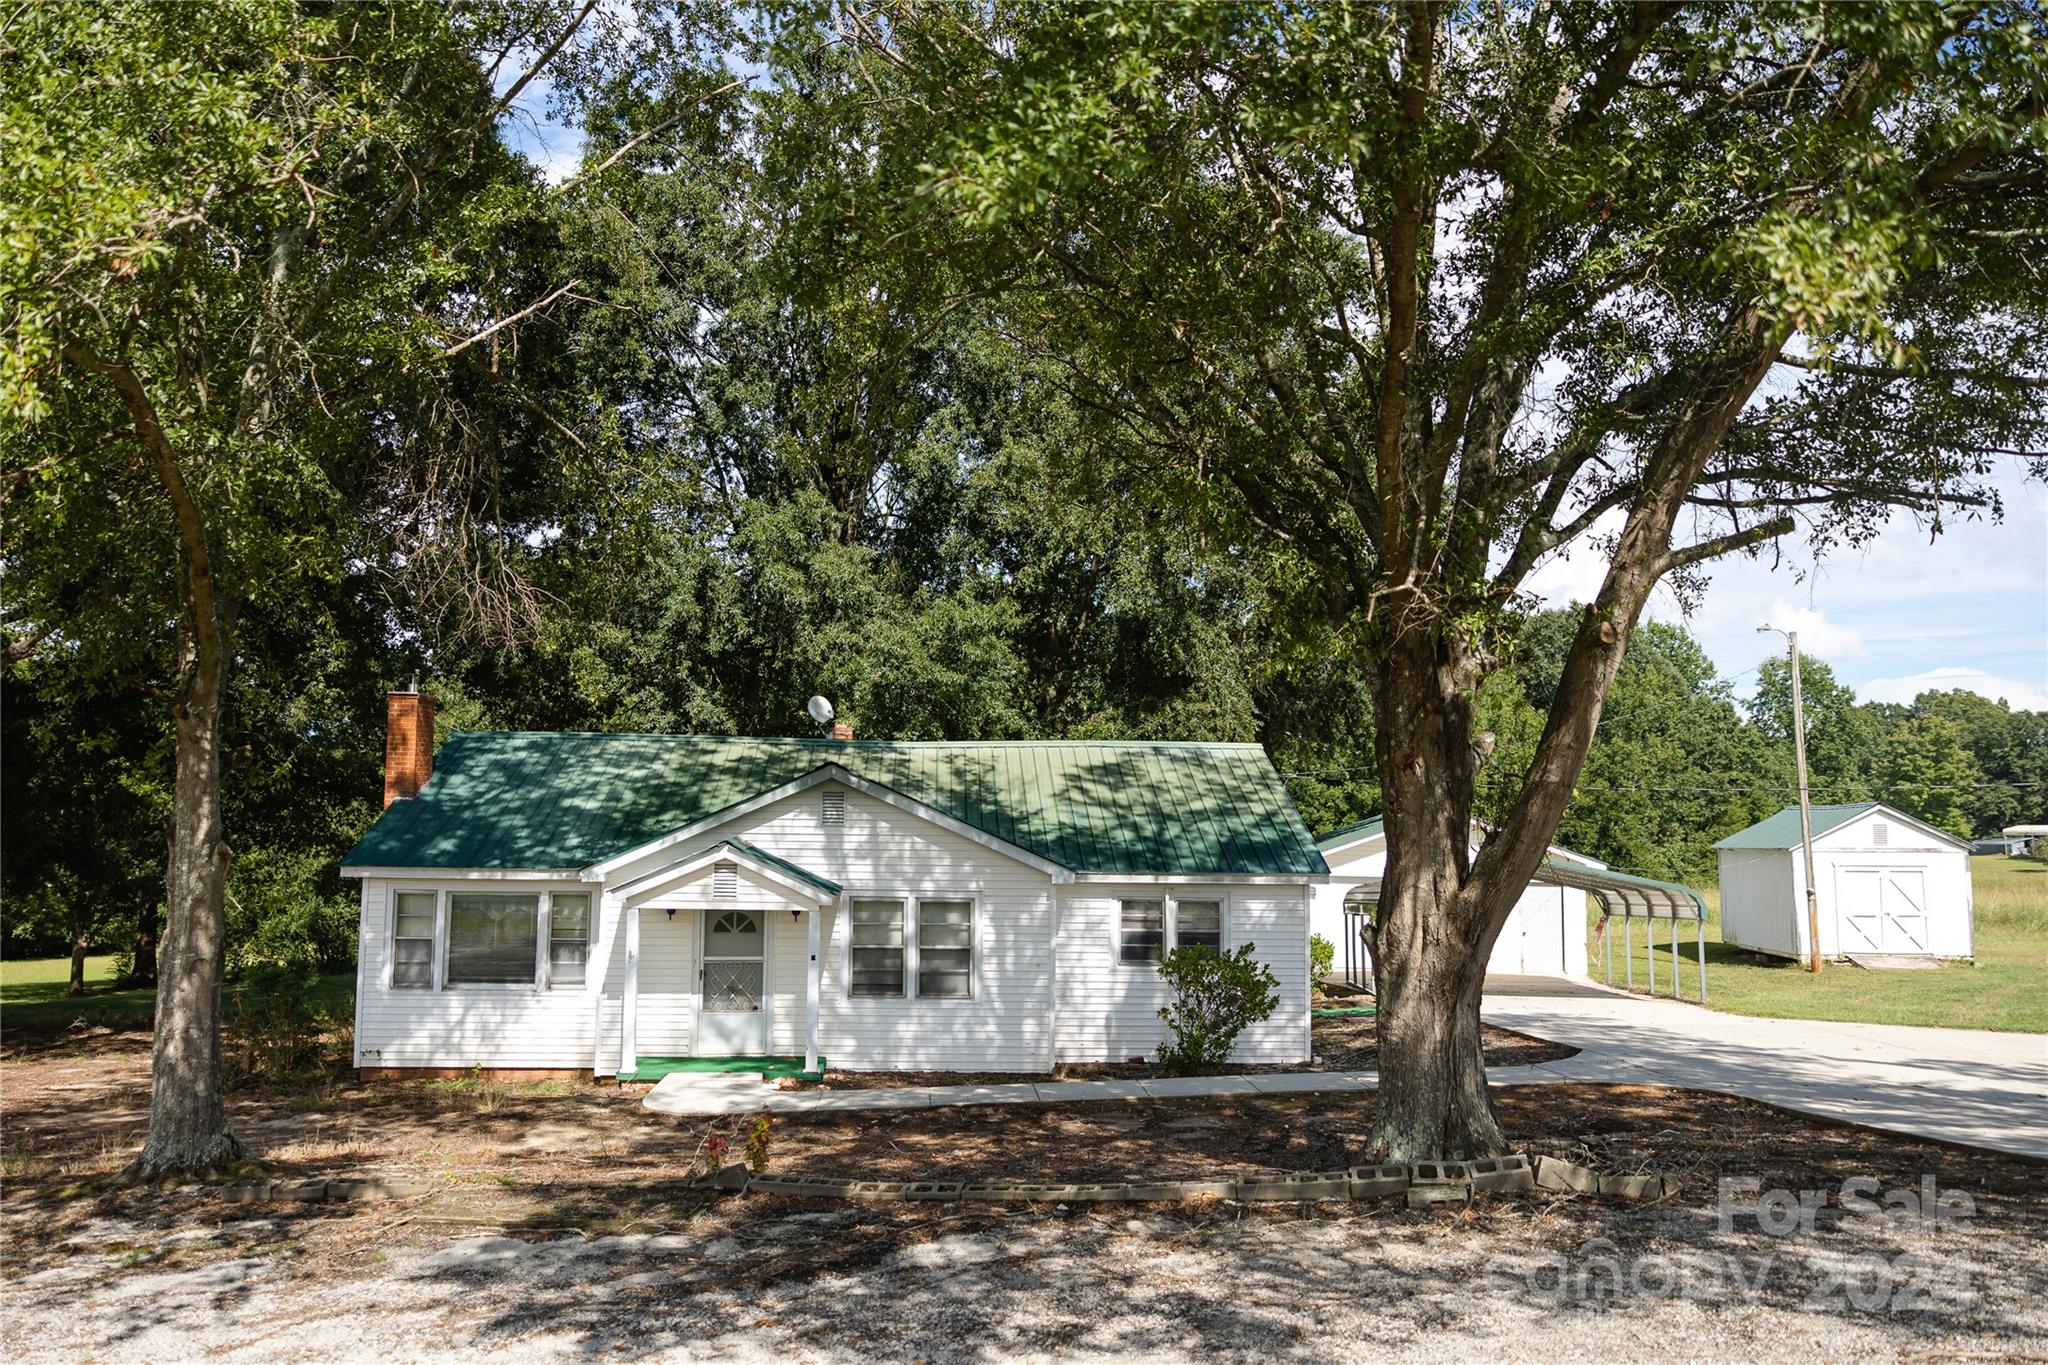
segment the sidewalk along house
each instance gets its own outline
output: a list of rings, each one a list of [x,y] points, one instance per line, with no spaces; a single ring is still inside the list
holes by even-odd
[[[1369,918],[1377,902],[1387,854],[1383,821],[1376,817],[1324,833],[1316,842],[1331,873],[1327,881],[1312,889],[1311,932],[1328,940],[1336,950],[1333,976],[1364,982],[1371,968],[1366,951],[1347,942],[1346,907]],[[1588,913],[1586,889],[1545,881],[1540,872],[1521,896],[1496,942],[1487,965],[1488,974],[1583,975],[1587,968]],[[1595,872],[1607,866],[1598,860],[1552,845],[1546,865]],[[1485,832],[1477,821],[1473,823],[1471,849],[1475,857]]]
[[[1252,946],[1280,981],[1280,1009],[1238,1040],[1238,1062],[1299,1062],[1309,1057],[1308,904],[1326,866],[1264,751],[1256,745],[1172,743],[917,743],[578,733],[457,733],[435,754],[431,697],[391,697],[385,811],[342,864],[362,890],[354,1062],[366,1072],[485,1070],[632,1076],[684,1057],[784,1057],[841,1068],[1043,1072],[1062,1062],[1119,1061],[1156,1052],[1168,993],[1154,963],[1175,945]]]
[[[1821,955],[1920,958],[1965,958],[1973,955],[1973,892],[1969,863],[1969,843],[1876,802],[1811,807],[1817,913]],[[1806,880],[1799,809],[1793,805],[1716,843],[1724,943],[1791,959],[1807,956]]]

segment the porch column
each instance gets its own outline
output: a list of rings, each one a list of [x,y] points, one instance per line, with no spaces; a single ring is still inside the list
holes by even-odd
[[[640,907],[634,906],[625,910],[625,955],[623,983],[619,1072],[622,1076],[637,1069],[637,1015],[638,961],[640,946]]]
[[[804,1070],[813,1074],[819,1069],[819,1015],[821,988],[821,919],[825,905],[819,903],[813,905],[808,914],[808,948],[805,1057]]]

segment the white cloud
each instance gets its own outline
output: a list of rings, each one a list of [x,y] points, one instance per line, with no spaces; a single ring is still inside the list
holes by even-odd
[[[1858,630],[1831,622],[1823,612],[1815,608],[1796,606],[1781,597],[1775,599],[1761,624],[1780,630],[1797,632],[1802,650],[1833,660],[1856,658],[1866,652],[1862,636]]]
[[[1935,668],[1912,676],[1872,679],[1861,691],[1861,700],[1907,704],[1923,691],[1967,690],[1993,700],[2003,700],[2016,709],[2048,711],[2048,691],[2039,685],[2032,685],[1993,675],[1977,668],[1950,666]]]

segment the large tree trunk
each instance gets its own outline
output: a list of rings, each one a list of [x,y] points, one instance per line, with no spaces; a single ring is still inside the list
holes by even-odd
[[[175,808],[167,880],[167,911],[160,951],[153,1053],[151,1114],[147,1140],[133,1170],[143,1177],[204,1170],[243,1155],[243,1146],[228,1130],[222,1095],[219,1020],[224,958],[224,891],[230,853],[224,837],[221,791],[222,755],[221,729],[227,660],[224,649],[188,649],[183,696],[176,706]]]
[[[1485,965],[1499,927],[1478,917],[1470,877],[1470,824],[1478,762],[1473,748],[1472,699],[1479,680],[1474,662],[1457,645],[1429,639],[1427,628],[1395,642],[1377,671],[1375,743],[1380,765],[1388,854],[1373,931],[1380,1081],[1376,1122],[1367,1145],[1376,1159],[1396,1162],[1492,1154],[1504,1149],[1504,1139],[1487,1095],[1480,1041],[1479,1000]]]

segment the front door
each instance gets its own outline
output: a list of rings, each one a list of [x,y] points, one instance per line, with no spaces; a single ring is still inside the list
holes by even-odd
[[[765,971],[766,918],[761,912],[736,910],[701,912],[704,929],[695,1053],[704,1056],[762,1056],[768,1053],[769,1033]]]

